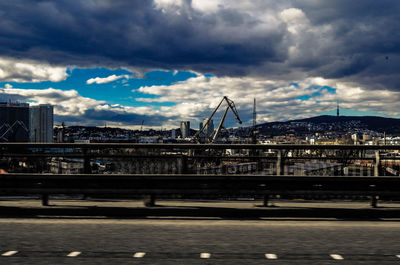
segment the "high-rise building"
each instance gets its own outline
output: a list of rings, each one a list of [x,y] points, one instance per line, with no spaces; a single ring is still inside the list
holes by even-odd
[[[31,107],[30,110],[30,138],[31,142],[53,142],[53,106],[48,104],[40,104],[42,105]]]
[[[0,102],[0,142],[29,142],[29,104],[25,103],[11,102]]]
[[[204,119],[202,125],[204,127],[205,127],[203,131],[206,136],[211,137],[213,136],[214,131],[214,127],[213,120],[210,120],[207,125],[207,123],[208,119]]]
[[[203,122],[200,122],[199,124],[199,128],[200,134],[199,135],[200,137],[204,137],[204,133],[201,132],[203,127]]]
[[[182,137],[182,138],[186,138],[190,137],[190,121],[181,121],[181,126],[180,126]]]

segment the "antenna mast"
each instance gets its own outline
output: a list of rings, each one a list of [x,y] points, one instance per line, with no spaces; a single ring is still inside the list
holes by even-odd
[[[337,100],[337,117],[339,117],[339,100]]]
[[[254,98],[253,109],[253,120],[252,137],[252,143],[255,144],[256,144],[257,140],[256,133],[257,133],[256,128],[256,98]]]

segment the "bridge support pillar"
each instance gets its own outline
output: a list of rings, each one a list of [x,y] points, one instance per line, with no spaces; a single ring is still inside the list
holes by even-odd
[[[376,208],[378,203],[378,196],[374,196],[376,195],[372,196],[371,195],[371,200],[370,204],[372,208]]]
[[[380,160],[380,155],[379,150],[375,150],[375,158],[374,175],[375,177],[379,176]],[[371,195],[371,200],[370,204],[372,208],[376,208],[377,206],[378,200],[378,196],[374,195],[372,197]]]
[[[86,148],[83,149],[84,159],[84,174],[90,174],[92,173],[91,169],[90,158],[87,154],[88,154],[88,149]]]
[[[42,194],[42,206],[49,206],[49,195],[47,194]]]
[[[276,167],[276,175],[282,175],[283,171],[282,168],[283,170],[282,159],[282,150],[278,150],[277,156]]]
[[[182,174],[182,173],[184,174],[188,173],[188,160],[187,156],[182,156],[181,160],[181,164],[179,168],[179,173]]]
[[[145,206],[148,207],[154,207],[155,205],[155,201],[156,199],[154,194],[150,194],[152,195],[146,195],[145,194],[144,199],[143,201]]]
[[[375,150],[375,163],[374,172],[374,176],[379,176],[380,159],[380,157],[379,150]]]
[[[263,200],[263,207],[268,207],[269,205],[269,195],[264,195]]]

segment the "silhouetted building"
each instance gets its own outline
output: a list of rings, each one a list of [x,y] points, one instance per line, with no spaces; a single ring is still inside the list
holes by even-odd
[[[9,102],[0,102],[0,142],[29,142],[29,104],[25,103]]]
[[[46,104],[40,104],[42,105],[31,107],[30,110],[30,138],[31,142],[53,142],[53,106]]]

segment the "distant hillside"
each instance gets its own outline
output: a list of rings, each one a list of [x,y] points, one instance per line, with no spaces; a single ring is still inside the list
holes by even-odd
[[[297,120],[298,121],[318,123],[335,123],[339,122],[358,121],[367,126],[368,129],[373,130],[380,132],[386,132],[390,133],[390,131],[395,131],[400,132],[400,119],[380,117],[376,116],[338,116],[340,117],[335,116],[323,115],[324,116],[319,116],[305,119]]]
[[[295,122],[303,122],[315,124],[315,125],[326,124],[332,125],[333,127],[338,128],[346,129],[351,125],[361,129],[362,128],[372,130],[378,132],[391,134],[400,135],[400,119],[380,117],[376,116],[338,116],[323,115],[314,117],[303,119],[292,120],[284,122],[275,122],[260,124],[258,126],[262,131],[271,127],[279,125],[286,125]]]

